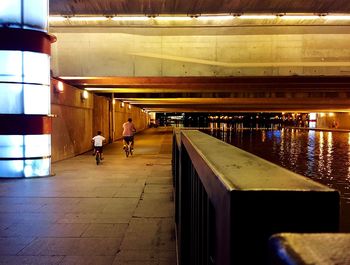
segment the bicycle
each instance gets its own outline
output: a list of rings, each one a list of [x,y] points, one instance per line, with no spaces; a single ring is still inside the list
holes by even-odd
[[[130,156],[128,155],[133,155],[132,141],[130,140],[131,141],[127,141],[124,145],[123,149],[124,149],[126,157]]]
[[[102,159],[103,159],[102,156],[101,147],[95,147],[93,155],[95,155],[96,165],[99,165],[100,164]]]
[[[101,161],[101,155],[99,150],[96,150],[95,157],[96,161],[96,165],[99,165]]]

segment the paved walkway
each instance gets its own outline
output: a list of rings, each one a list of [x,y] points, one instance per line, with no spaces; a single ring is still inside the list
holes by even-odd
[[[174,222],[174,209],[171,172],[171,129],[158,128],[148,130],[136,136],[135,155],[126,159],[119,141],[105,148],[105,159],[102,165],[96,166],[94,158],[90,153],[53,164],[54,177],[33,179],[0,180],[0,264],[53,265],[142,265],[176,265]]]

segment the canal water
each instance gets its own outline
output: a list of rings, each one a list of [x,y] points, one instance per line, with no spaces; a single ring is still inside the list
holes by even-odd
[[[216,129],[202,130],[207,133],[226,142],[256,155],[299,174],[305,176],[339,191],[341,195],[341,217],[340,228],[342,232],[350,232],[350,133],[344,132],[319,131],[304,129],[291,129],[283,128],[279,129],[269,128],[235,128],[227,131]]]

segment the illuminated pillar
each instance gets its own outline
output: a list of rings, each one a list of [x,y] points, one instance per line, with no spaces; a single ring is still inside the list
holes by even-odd
[[[51,37],[47,34],[48,18],[48,0],[1,0],[0,7],[0,124],[0,178],[8,178],[50,176],[51,168],[51,121],[49,117],[50,111],[50,53]]]

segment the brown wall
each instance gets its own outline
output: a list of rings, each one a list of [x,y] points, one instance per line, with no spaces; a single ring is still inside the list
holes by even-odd
[[[334,121],[337,123],[338,127],[338,129],[350,129],[350,117],[349,113],[344,113],[346,112],[342,113],[335,113],[331,116],[327,113],[324,114],[322,118],[321,115],[318,115],[317,118],[317,127],[320,128],[332,128],[332,125]]]
[[[72,157],[90,150],[91,148],[91,139],[99,129],[108,141],[112,141],[112,111],[113,107],[110,99],[90,93],[88,99],[84,100],[81,99],[82,90],[76,88],[65,84],[63,93],[58,93],[54,92],[54,87],[58,81],[52,78],[51,83],[51,113],[56,116],[52,120],[52,162]],[[120,105],[120,101],[114,105],[115,121],[115,129],[114,140],[122,138],[122,125],[129,117],[133,118],[135,124],[138,132],[148,127],[148,115],[142,112],[139,108],[135,107],[128,109],[126,104],[123,109]]]

